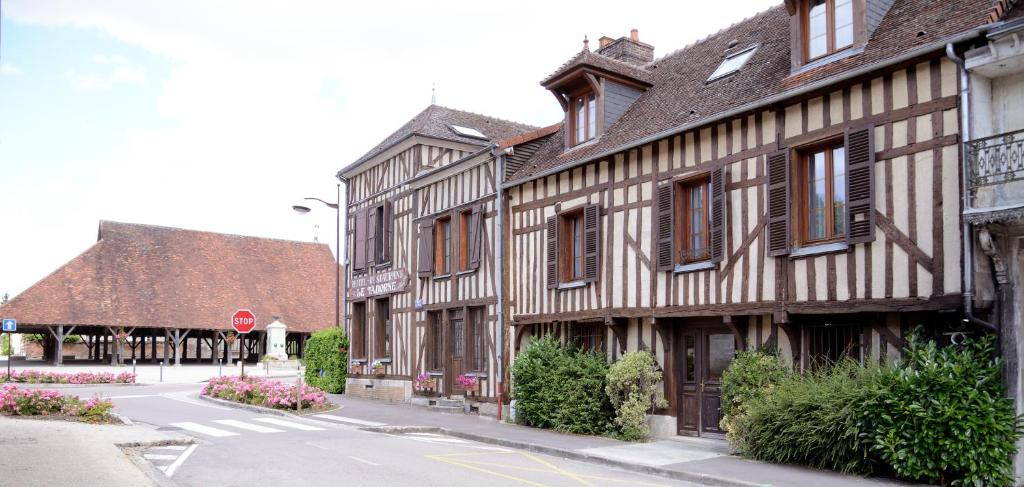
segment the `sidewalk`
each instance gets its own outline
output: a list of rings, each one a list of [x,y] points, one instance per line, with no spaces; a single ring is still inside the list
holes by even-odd
[[[339,395],[330,395],[330,400],[342,408],[332,413],[347,418],[393,426],[412,426],[444,428],[450,434],[489,443],[527,449],[580,460],[617,465],[630,469],[718,485],[817,487],[890,486],[906,484],[880,479],[870,479],[795,466],[779,465],[753,461],[730,455],[724,441],[682,437],[647,443],[629,443],[607,438],[564,434],[546,430],[498,422],[492,418],[471,415],[439,413],[417,406],[368,400]]]
[[[134,425],[98,425],[56,420],[27,419],[0,417],[0,469],[3,485],[95,485],[132,487],[154,485],[154,481],[116,445],[157,442],[173,440],[184,441],[183,437],[162,433],[146,427]]]
[[[135,368],[137,384],[185,384],[200,383],[219,375],[239,375],[240,367],[236,365],[225,365],[221,368],[216,365],[190,363],[179,366],[169,365],[163,367],[161,380],[161,365],[139,363]],[[90,372],[108,372],[113,373],[132,372],[133,368],[130,362],[122,366],[112,366],[108,364],[84,363],[69,363],[63,366],[57,366],[37,361],[16,360],[11,365],[12,369],[17,371],[32,370],[65,373]],[[245,364],[246,375],[284,379],[295,379],[297,370],[270,367],[269,372],[261,362],[260,364]],[[6,373],[6,361],[0,358],[0,372]]]

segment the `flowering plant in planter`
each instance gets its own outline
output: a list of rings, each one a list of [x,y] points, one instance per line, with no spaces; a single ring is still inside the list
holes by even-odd
[[[119,328],[116,334],[116,338],[121,344],[127,343],[128,339],[128,334],[124,329],[122,326],[121,328]]]
[[[13,384],[5,384],[0,389],[0,414],[16,416],[52,416],[61,418],[81,420],[92,422],[105,422],[111,419],[109,414],[113,406],[111,400],[95,397],[84,401],[77,396],[71,395],[64,395],[57,391],[52,390],[26,389],[19,388]]]
[[[228,346],[231,346],[236,342],[237,338],[236,334],[233,332],[229,332],[225,337],[225,341],[227,342]]]
[[[436,379],[425,373],[420,373],[416,378],[414,384],[415,389],[424,392],[428,392],[436,390],[437,383]]]
[[[241,377],[237,376],[223,376],[210,379],[201,391],[201,395],[243,403],[288,410],[305,409],[324,409],[329,407],[324,391],[318,388],[302,384],[289,385],[280,381],[270,380],[252,376]]]
[[[360,363],[354,363],[350,365],[349,373],[355,375],[359,375],[363,374],[364,365]]]
[[[462,374],[456,377],[455,381],[458,386],[463,389],[469,392],[477,392],[479,389],[479,382],[476,376]]]
[[[385,368],[384,363],[379,360],[375,360],[372,365],[371,369],[373,374],[380,376],[385,375]]]

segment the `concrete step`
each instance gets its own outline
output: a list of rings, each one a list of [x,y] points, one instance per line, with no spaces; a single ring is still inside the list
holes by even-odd
[[[440,407],[457,407],[462,408],[464,405],[464,401],[460,399],[446,399],[442,398],[437,400],[436,405]]]

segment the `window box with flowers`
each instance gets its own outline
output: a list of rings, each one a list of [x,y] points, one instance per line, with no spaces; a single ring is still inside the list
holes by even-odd
[[[480,384],[478,376],[462,374],[456,377],[455,382],[458,387],[465,390],[468,395],[476,395],[480,389]]]
[[[377,360],[372,363],[371,370],[372,374],[376,376],[381,377],[385,375],[385,365],[383,361]]]
[[[433,395],[437,389],[437,379],[434,377],[426,373],[421,373],[416,378],[414,382],[414,389],[421,394],[426,395]]]
[[[349,370],[350,375],[360,375],[364,374],[364,364],[360,363],[352,363]]]

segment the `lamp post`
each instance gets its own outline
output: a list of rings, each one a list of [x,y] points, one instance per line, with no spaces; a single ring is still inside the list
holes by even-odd
[[[340,182],[337,185],[337,203],[331,203],[318,198],[306,197],[305,200],[314,200],[320,202],[336,211],[336,262],[335,303],[335,326],[341,326],[340,317],[340,201]],[[299,205],[293,205],[293,210],[300,214],[306,214],[310,212],[311,208]]]

